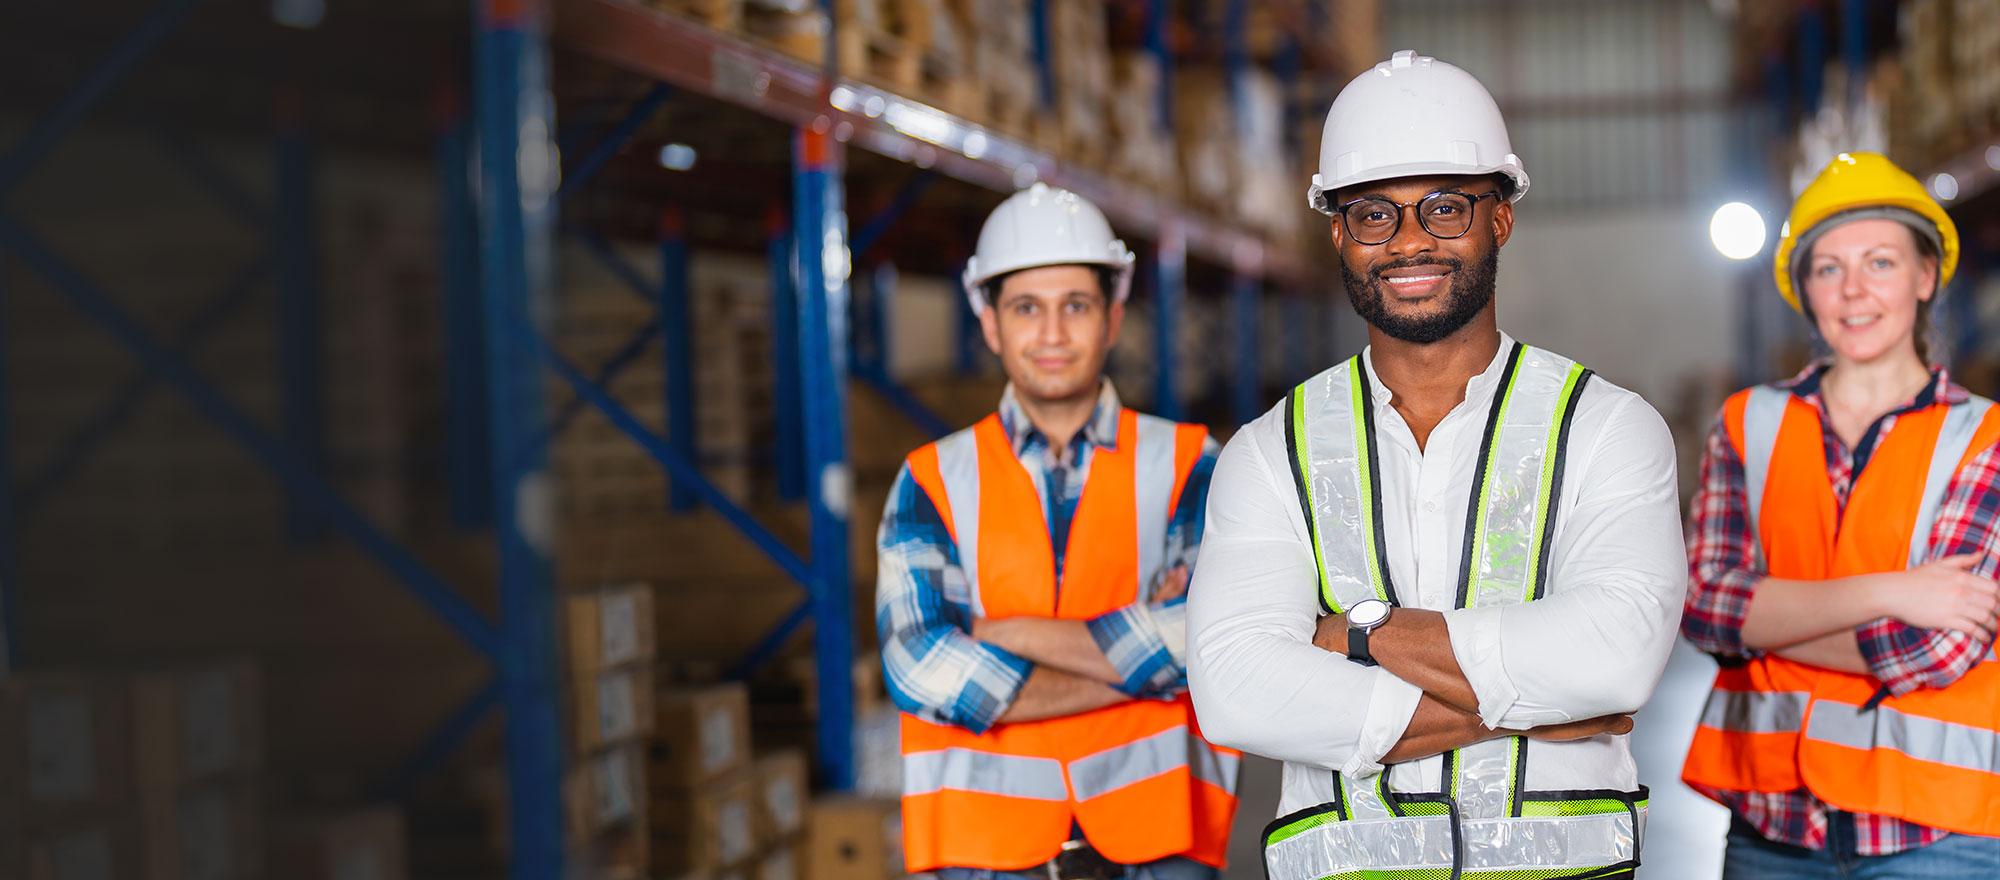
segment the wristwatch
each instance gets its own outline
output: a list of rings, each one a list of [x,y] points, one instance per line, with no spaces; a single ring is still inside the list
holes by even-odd
[[[1368,640],[1371,632],[1387,622],[1394,607],[1379,599],[1368,599],[1356,603],[1347,610],[1348,638],[1347,659],[1364,666],[1377,666],[1369,651]]]

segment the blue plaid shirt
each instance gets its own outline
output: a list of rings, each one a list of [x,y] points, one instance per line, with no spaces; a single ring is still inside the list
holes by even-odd
[[[927,720],[984,732],[1007,710],[1034,666],[1031,661],[971,637],[970,593],[953,540],[934,504],[904,465],[892,486],[878,535],[877,623],[888,689],[898,707]],[[1060,578],[1069,530],[1095,449],[1117,447],[1121,403],[1108,379],[1092,416],[1061,461],[1054,461],[1048,439],[1030,423],[1009,386],[997,411],[1016,454],[1038,488]],[[1146,599],[1160,586],[1149,583],[1141,600],[1086,621],[1086,626],[1124,683],[1118,689],[1134,697],[1171,697],[1185,688],[1185,594],[1157,603]],[[1202,533],[1205,503],[1218,448],[1210,437],[1185,485],[1166,530],[1161,576],[1179,567],[1192,570]]]

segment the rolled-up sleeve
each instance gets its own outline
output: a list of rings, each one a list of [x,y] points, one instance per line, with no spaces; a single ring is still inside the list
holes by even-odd
[[[1749,658],[1763,653],[1744,644],[1741,633],[1755,589],[1764,576],[1757,563],[1751,531],[1744,464],[1730,440],[1723,420],[1718,418],[1708,435],[1701,463],[1699,487],[1691,509],[1692,523],[1688,536],[1688,588],[1684,603],[1682,635],[1697,648],[1719,658]]]
[[[1086,625],[1097,645],[1123,680],[1118,689],[1133,697],[1166,697],[1186,689],[1186,590],[1163,601],[1145,599],[1092,618]],[[1157,578],[1184,577],[1194,568],[1203,535],[1206,504],[1219,449],[1210,438],[1190,472],[1167,525],[1164,554]],[[1147,586],[1144,596],[1152,597],[1165,585],[1158,580]]]
[[[963,599],[968,590],[952,538],[933,502],[904,466],[892,486],[878,533],[878,573],[876,619],[887,688],[898,708],[929,721],[960,726],[978,734],[990,728],[1013,702],[1033,667],[1030,661],[969,636],[970,616]]]
[[[1311,644],[1319,614],[1316,570],[1297,493],[1285,463],[1281,406],[1239,431],[1219,457],[1209,495],[1201,555],[1188,596],[1188,679],[1202,733],[1212,742],[1280,760],[1363,776],[1381,771],[1381,760],[1405,733],[1423,692],[1383,669],[1362,667]]]
[[[1652,692],[1670,653],[1680,617],[1686,570],[1679,513],[1674,449],[1669,429],[1654,410],[1631,392],[1614,389],[1622,397],[1605,408],[1604,421],[1583,458],[1573,457],[1564,477],[1580,487],[1574,501],[1559,512],[1546,597],[1530,603],[1457,610],[1445,613],[1454,653],[1479,701],[1480,719],[1490,727],[1528,728],[1637,710]],[[1579,423],[1576,436],[1590,436]]]
[[[1859,649],[1874,675],[1891,694],[1899,696],[1923,688],[1943,688],[1953,684],[1988,657],[1993,645],[1982,636],[1951,630],[1931,630],[1912,626],[1887,617],[1864,625],[1856,630]],[[1953,556],[1970,555],[1980,557],[1972,572],[1992,580],[2000,570],[2000,446],[1982,451],[1954,476],[1933,526],[1925,562]]]

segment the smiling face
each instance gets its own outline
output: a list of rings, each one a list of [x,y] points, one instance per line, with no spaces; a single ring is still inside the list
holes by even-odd
[[[1871,218],[1850,221],[1825,232],[1813,243],[1802,279],[1810,316],[1838,359],[1865,364],[1916,349],[1915,339],[1922,307],[1934,296],[1938,262],[1920,249],[1915,231],[1893,219]]]
[[[1341,217],[1334,217],[1331,235],[1341,255],[1343,280],[1353,307],[1372,327],[1395,339],[1425,345],[1448,338],[1492,306],[1499,248],[1509,239],[1513,222],[1513,206],[1503,198],[1486,197],[1472,202],[1470,228],[1457,238],[1441,238],[1426,230],[1416,215],[1421,208],[1405,208],[1395,235],[1381,244],[1363,244],[1350,234]],[[1475,197],[1497,193],[1500,184],[1493,177],[1448,175],[1394,179],[1347,188],[1337,193],[1337,205],[1366,197],[1380,197],[1404,205],[1416,204],[1435,191],[1456,191]],[[1443,229],[1450,222],[1448,217],[1434,216],[1431,225]],[[1432,210],[1449,210],[1447,206],[1432,205]]]
[[[1068,401],[1098,394],[1103,366],[1122,322],[1123,305],[1109,303],[1099,270],[1078,264],[1029,268],[1005,276],[980,318],[987,345],[998,357],[1017,394],[1031,401]]]

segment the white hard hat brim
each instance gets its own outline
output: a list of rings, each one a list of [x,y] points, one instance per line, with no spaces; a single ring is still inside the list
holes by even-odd
[[[1428,161],[1376,167],[1355,175],[1329,183],[1324,182],[1323,176],[1315,172],[1307,193],[1309,206],[1323,214],[1334,215],[1333,193],[1343,188],[1399,178],[1445,175],[1475,176],[1498,173],[1507,176],[1512,182],[1512,190],[1508,197],[1509,202],[1518,202],[1529,189],[1529,178],[1519,164],[1505,162],[1490,166]]]
[[[969,260],[961,279],[965,294],[975,314],[987,307],[984,288],[995,279],[1020,271],[1051,266],[1074,265],[1100,267],[1114,271],[1113,290],[1107,292],[1114,304],[1125,302],[1129,297],[1136,259],[1136,255],[1117,240],[1118,256],[1103,260],[1083,260],[1072,258],[1055,258],[1039,261],[1027,261],[989,269],[981,268],[976,257]]]

